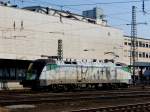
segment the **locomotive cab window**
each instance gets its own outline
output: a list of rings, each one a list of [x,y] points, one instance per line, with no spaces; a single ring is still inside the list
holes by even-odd
[[[30,80],[32,80],[36,78],[37,71],[35,67],[34,63],[31,63],[28,68],[27,73],[27,74],[26,78]]]

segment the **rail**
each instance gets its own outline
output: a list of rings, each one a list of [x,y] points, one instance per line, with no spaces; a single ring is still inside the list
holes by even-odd
[[[70,112],[149,112],[150,110],[150,102],[148,103],[144,103],[132,104],[126,105],[112,106],[107,107],[95,108],[88,109],[74,110]]]
[[[65,102],[78,101],[82,101],[80,100],[89,101],[94,100],[98,101],[101,100],[120,99],[124,99],[131,98],[129,99],[144,98],[150,98],[150,91],[145,92],[147,91],[141,92],[142,91],[128,92],[118,92],[118,94],[116,90],[116,92],[100,92],[96,93],[88,92],[74,92],[66,94],[66,93],[33,93],[27,93],[29,92],[22,94],[17,93],[15,94],[11,93],[5,94],[7,93],[2,94],[1,92],[0,97],[0,105],[2,106],[14,104],[37,104],[42,102],[51,103],[62,102],[67,101]]]

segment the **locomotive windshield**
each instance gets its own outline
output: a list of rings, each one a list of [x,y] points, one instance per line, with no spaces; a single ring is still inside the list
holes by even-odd
[[[46,58],[45,60],[43,59],[39,59],[41,60],[35,60],[34,62],[30,63],[30,64],[27,71],[26,79],[29,80],[38,80],[41,73],[43,69],[47,62]]]
[[[34,65],[36,65],[34,63],[30,63],[30,64],[27,71],[27,75],[26,79],[29,80],[35,80],[36,78],[37,70],[36,70]]]

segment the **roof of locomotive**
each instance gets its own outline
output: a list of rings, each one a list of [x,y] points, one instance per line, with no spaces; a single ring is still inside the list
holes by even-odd
[[[126,66],[123,64],[118,63],[120,64],[117,63],[119,62],[116,63],[115,64],[113,59],[108,60],[110,59],[101,60],[95,59],[81,59],[83,60],[75,59],[61,59],[63,60],[57,59],[51,59],[47,58],[49,59],[39,59],[32,61],[35,63],[37,63],[41,64],[39,63],[43,64],[44,62],[45,66],[47,64],[51,64],[66,65],[82,65],[87,66],[96,65],[100,65],[104,66],[104,65],[108,66],[112,65],[112,66],[116,65],[117,66]]]

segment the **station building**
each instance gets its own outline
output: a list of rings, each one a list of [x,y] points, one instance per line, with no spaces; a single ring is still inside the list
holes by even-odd
[[[63,58],[66,59],[77,59],[81,60],[88,59],[95,59],[99,60],[110,59],[115,59],[116,62],[120,62],[129,65],[130,61],[129,62],[130,56],[129,57],[130,47],[130,39],[128,36],[124,36],[122,30],[112,27],[108,25],[106,20],[104,20],[101,13],[97,14],[101,17],[99,20],[75,14],[73,14],[67,11],[62,11],[40,6],[26,7],[22,9],[12,7],[4,6],[0,6],[0,18],[1,16],[0,23],[0,80],[20,80],[25,77],[26,71],[29,65],[33,60],[45,58],[41,56],[58,56],[58,40],[62,40],[62,44]],[[150,41],[147,39],[138,38],[139,46],[139,61],[144,62],[148,62],[150,57]],[[98,10],[94,9],[100,12],[102,12]]]
[[[150,39],[142,38],[138,37],[137,40],[137,52],[138,56],[137,54],[138,58],[137,56],[137,61],[142,64],[143,63],[147,64],[150,63]],[[123,53],[123,57],[124,63],[128,64],[129,66],[130,62],[130,57],[131,53],[130,55],[131,51],[131,37],[129,36],[125,36],[122,38],[124,38]]]

